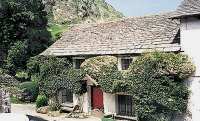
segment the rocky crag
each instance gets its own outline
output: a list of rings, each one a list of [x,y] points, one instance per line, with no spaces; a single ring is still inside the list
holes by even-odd
[[[49,20],[50,22],[63,23],[70,23],[87,22],[93,22],[101,20],[112,20],[114,19],[123,17],[123,15],[119,12],[115,10],[112,6],[105,2],[105,0],[43,0],[44,4],[45,4],[45,8],[48,14]]]

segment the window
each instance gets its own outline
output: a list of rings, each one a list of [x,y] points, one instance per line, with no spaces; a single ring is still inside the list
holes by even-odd
[[[131,96],[123,95],[118,95],[118,114],[124,116],[134,116],[135,112],[134,113],[134,108],[133,101]]]
[[[73,101],[73,93],[69,90],[65,89],[63,90],[62,91],[62,103],[67,103],[65,102],[72,103]]]
[[[131,64],[132,60],[132,58],[122,58],[121,61],[121,69],[123,70],[127,70],[128,69],[130,64]]]
[[[81,64],[86,60],[84,59],[80,59],[82,58],[78,59],[74,59],[74,68],[76,69],[80,69]]]

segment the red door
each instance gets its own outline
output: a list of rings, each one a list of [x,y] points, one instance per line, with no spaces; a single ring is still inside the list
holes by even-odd
[[[95,109],[103,109],[104,108],[103,103],[103,91],[98,87],[92,87],[92,108]]]

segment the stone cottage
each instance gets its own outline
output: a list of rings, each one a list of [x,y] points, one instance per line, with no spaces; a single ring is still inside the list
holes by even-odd
[[[96,56],[103,55],[111,55],[118,58],[118,70],[126,70],[134,58],[145,52],[158,51],[179,53],[182,52],[187,53],[193,60],[196,65],[197,69],[196,73],[187,81],[191,89],[191,97],[189,103],[189,110],[193,115],[187,118],[193,121],[198,121],[198,115],[200,115],[200,105],[199,101],[200,99],[200,57],[198,53],[200,50],[197,43],[198,39],[198,35],[200,35],[200,0],[184,0],[175,12],[157,15],[129,18],[111,22],[101,23],[86,25],[79,25],[75,26],[65,33],[63,35],[61,39],[56,42],[41,54],[65,57],[64,56],[72,58],[74,68],[79,69],[81,64],[85,59]],[[87,92],[80,97],[82,97],[83,109],[84,112],[90,112],[96,108],[104,109],[104,114],[116,114],[126,116],[132,116],[134,111],[132,110],[133,102],[130,101],[128,95],[118,94],[111,94],[103,92],[96,81],[89,76],[83,79],[87,81]],[[76,105],[78,97],[65,89],[58,94],[61,103],[73,104]]]

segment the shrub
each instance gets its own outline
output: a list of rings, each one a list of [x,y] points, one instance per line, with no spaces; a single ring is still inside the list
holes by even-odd
[[[5,74],[0,74],[0,88],[5,87],[14,87],[18,85],[19,83],[19,81],[17,80],[12,76]]]
[[[155,52],[151,53],[145,54],[139,57],[130,65],[127,76],[127,80],[131,80],[132,86],[130,92],[133,96],[136,107],[136,111],[138,115],[140,121],[148,121],[146,120],[155,121],[171,121],[174,115],[178,113],[185,113],[187,107],[187,103],[189,91],[182,81],[187,78],[195,71],[195,68],[187,56],[182,54],[166,53]]]
[[[22,91],[21,95],[20,100],[25,101],[34,102],[35,101],[37,97],[39,92],[39,88],[36,82],[24,82],[19,85],[19,89]]]
[[[17,69],[25,69],[27,58],[27,46],[25,42],[24,42],[19,41],[15,43],[8,52],[8,55],[6,61],[7,64],[6,67],[9,71],[10,74],[15,75]]]
[[[97,56],[99,57],[95,57],[87,59],[81,66],[82,69],[89,75],[98,82],[105,92],[113,92],[114,90],[115,89],[111,88],[112,86],[114,81],[116,80],[120,80],[122,77],[122,73],[118,71],[118,67],[117,64],[118,62],[116,57],[112,56]]]
[[[95,79],[105,92],[115,93],[118,92],[124,92],[130,95],[132,95],[136,110],[136,113],[140,121],[171,121],[176,114],[185,113],[187,107],[187,103],[189,92],[187,88],[184,84],[184,80],[190,76],[195,70],[195,68],[188,56],[182,54],[168,53],[154,52],[150,53],[144,54],[136,58],[136,60],[132,62],[128,70],[124,72],[125,71],[118,71],[117,64],[117,58],[112,56],[103,56],[91,58],[88,59],[81,65],[83,70],[94,79]]]
[[[49,107],[50,111],[58,111],[60,109],[61,105],[59,103],[53,102],[49,104]]]
[[[24,82],[29,80],[29,77],[27,72],[23,71],[17,71],[15,76],[17,79],[18,80],[21,82]]]
[[[103,118],[102,121],[116,121],[114,119],[110,118]]]
[[[48,104],[48,98],[44,95],[38,95],[36,102],[36,108],[40,108],[41,107],[49,105]]]
[[[39,85],[39,88],[41,93],[47,95],[45,96],[51,97],[58,94],[56,93],[61,89],[68,89],[72,91],[74,93],[83,93],[84,90],[82,90],[82,82],[84,81],[80,81],[84,78],[85,75],[82,70],[77,70],[72,67],[72,65],[67,58],[60,58],[54,57],[48,56],[50,57],[41,56],[37,56],[35,57],[30,59],[30,60],[27,66],[28,67],[28,71],[30,74],[32,79],[36,80]]]

